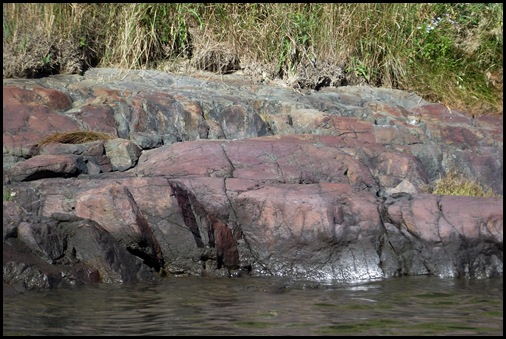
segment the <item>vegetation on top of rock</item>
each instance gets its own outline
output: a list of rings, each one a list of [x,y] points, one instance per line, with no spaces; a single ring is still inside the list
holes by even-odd
[[[222,73],[240,71],[260,81],[281,79],[293,87],[318,89],[322,87],[365,84],[414,92],[429,101],[442,103],[451,108],[475,114],[502,114],[503,42],[503,3],[497,3],[275,3],[3,3],[3,78],[44,76],[50,74],[81,74],[90,67],[151,68],[172,72],[193,73],[199,71]]]
[[[72,132],[68,132],[54,133],[46,137],[38,143],[39,146],[48,144],[53,143],[78,144],[95,141],[102,140],[110,140],[115,138],[107,133],[91,131],[74,131]]]
[[[431,193],[439,195],[473,196],[478,197],[498,197],[490,188],[486,189],[476,180],[471,179],[456,170],[450,170],[445,176],[435,181],[434,186]]]

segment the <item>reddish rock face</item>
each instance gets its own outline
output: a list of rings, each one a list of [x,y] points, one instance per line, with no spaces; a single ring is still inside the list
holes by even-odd
[[[34,87],[31,89],[24,89],[13,86],[3,86],[3,96],[4,106],[28,105],[35,106],[43,105],[57,111],[63,111],[69,109],[71,105],[71,100],[69,96],[57,90],[40,87]]]
[[[56,90],[45,88],[35,87],[31,90],[12,86],[4,86],[3,91],[3,134],[4,156],[4,168],[12,166],[16,161],[12,162],[8,157],[15,157],[16,160],[29,158],[37,154],[36,145],[46,136],[51,133],[65,131],[71,131],[79,129],[77,123],[60,112],[70,108],[71,101],[69,97],[65,94]]]
[[[117,282],[158,279],[161,275],[252,276],[286,276],[308,279],[366,280],[407,275],[430,274],[443,277],[490,277],[502,275],[503,221],[502,198],[486,198],[430,195],[419,192],[450,169],[459,169],[499,194],[503,193],[502,118],[481,117],[474,118],[401,91],[360,87],[341,87],[300,94],[289,89],[221,79],[178,77],[152,71],[118,73],[114,70],[93,69],[76,83],[56,85],[59,80],[4,81],[3,127],[4,155],[4,283],[26,280],[26,289],[68,286],[72,283]],[[39,140],[52,133],[84,129],[105,132],[120,138],[80,144],[51,144],[38,147]]]
[[[33,106],[19,105],[4,107],[3,112],[3,139],[5,147],[13,148],[30,147],[37,144],[46,136],[55,132],[74,131],[79,129],[77,123],[68,117],[57,113],[47,106]]]
[[[22,162],[17,163],[16,165],[8,170],[7,177],[14,182],[35,180],[50,177],[67,177],[76,176],[83,172],[86,173],[86,166],[82,157],[74,155],[39,155]]]

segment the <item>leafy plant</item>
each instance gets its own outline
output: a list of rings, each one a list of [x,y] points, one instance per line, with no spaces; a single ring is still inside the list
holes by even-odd
[[[315,55],[310,50],[312,43],[312,33],[315,29],[317,25],[317,9],[313,9],[308,5],[290,13],[288,17],[288,21],[283,22],[281,28],[281,33],[283,34],[281,46],[279,50],[278,67],[278,74],[282,77],[287,73],[293,75],[299,63],[305,58],[314,63]]]
[[[16,192],[15,192],[9,188],[5,186],[3,186],[3,201],[13,201],[16,195]]]
[[[49,66],[49,65],[51,61],[52,54],[50,53],[48,53],[42,57],[42,63],[44,67]]]
[[[86,37],[82,36],[79,39],[79,45],[82,49],[82,47],[87,47],[88,45],[87,40],[86,42]]]
[[[369,84],[370,80],[370,72],[366,64],[364,63],[360,60],[356,58],[352,58],[351,65],[351,66],[348,70],[348,72],[352,72],[358,77],[363,77]]]

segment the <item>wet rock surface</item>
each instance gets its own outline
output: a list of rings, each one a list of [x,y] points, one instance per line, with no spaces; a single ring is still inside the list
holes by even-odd
[[[390,89],[349,86],[297,92],[290,88],[254,83],[238,75],[177,76],[157,71],[124,71],[112,69],[92,69],[83,76],[56,76],[31,80],[4,80],[3,132],[4,182],[4,283],[18,290],[57,287],[86,283],[160,279],[165,275],[240,276],[289,276],[309,279],[364,280],[426,274],[447,277],[490,277],[502,275],[503,199],[430,195],[422,190],[450,169],[460,170],[501,196],[503,192],[502,118],[470,116],[423,100],[414,94]],[[79,144],[39,144],[49,133],[87,130],[111,133],[117,139]]]

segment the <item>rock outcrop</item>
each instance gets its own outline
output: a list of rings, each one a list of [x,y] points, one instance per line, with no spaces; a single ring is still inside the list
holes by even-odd
[[[290,88],[253,83],[237,75],[188,77],[153,71],[122,71],[110,69],[92,69],[83,76],[54,76],[41,79],[4,81],[3,131],[4,183],[4,282],[20,290],[100,282],[120,282],[157,279],[167,275],[224,276],[287,276],[306,279],[352,281],[411,275],[434,275],[442,277],[490,277],[502,275],[503,217],[502,199],[424,194],[424,188],[451,169],[458,169],[499,195],[503,195],[503,173],[502,118],[469,116],[402,91],[367,87],[338,87],[300,93]],[[79,144],[38,144],[50,133],[90,129],[111,134],[117,139]]]

